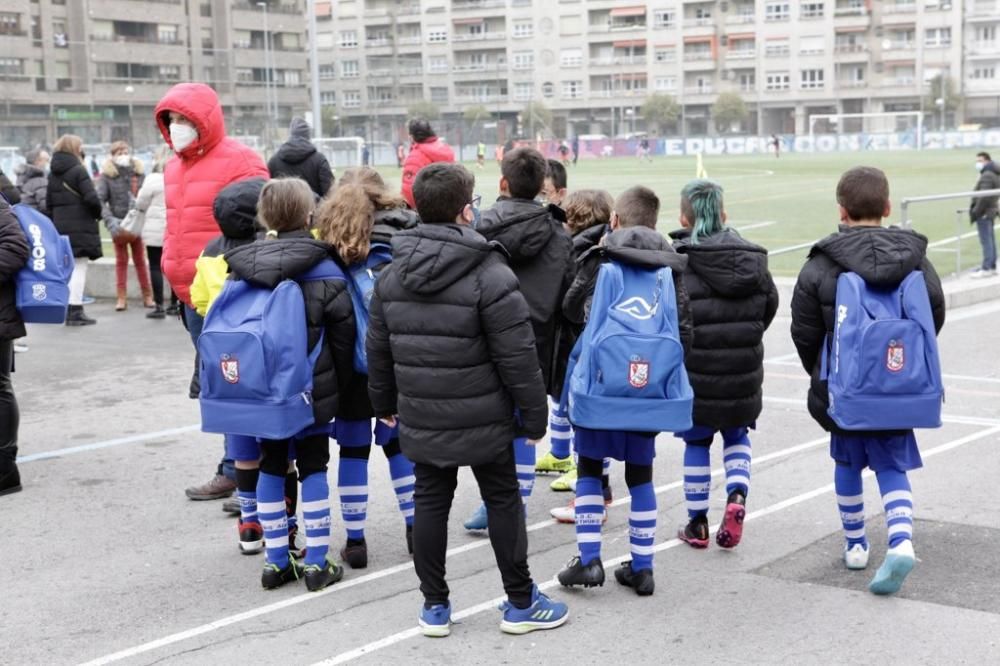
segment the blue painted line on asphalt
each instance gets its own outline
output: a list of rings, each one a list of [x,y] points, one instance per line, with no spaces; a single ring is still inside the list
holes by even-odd
[[[124,437],[78,446],[70,447],[23,456],[17,458],[17,463],[25,463],[62,457],[75,454],[158,439],[175,435],[189,433],[195,431],[200,431],[201,424],[191,425]]]

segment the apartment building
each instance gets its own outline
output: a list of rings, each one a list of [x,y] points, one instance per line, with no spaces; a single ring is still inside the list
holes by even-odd
[[[139,146],[160,140],[152,120],[152,109],[165,91],[174,83],[194,80],[211,84],[220,93],[231,133],[254,135],[281,134],[290,114],[308,109],[305,0],[210,0],[94,0],[2,0],[0,10],[0,144],[23,146],[48,141],[65,132],[79,133],[89,144],[131,137]]]

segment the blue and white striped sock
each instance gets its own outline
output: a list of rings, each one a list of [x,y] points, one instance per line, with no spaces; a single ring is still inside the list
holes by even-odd
[[[267,562],[276,565],[283,570],[288,564],[288,526],[284,493],[285,476],[277,476],[260,472],[257,487],[258,513],[264,533]]]
[[[367,514],[368,494],[368,460],[361,458],[345,457],[342,450],[339,461],[338,476],[338,488],[341,506],[341,512],[348,538],[356,540],[364,540]]]
[[[846,465],[836,464],[834,481],[839,511],[848,548],[860,544],[867,549],[868,545],[866,536],[863,487],[861,470],[855,470]]]
[[[404,518],[406,525],[412,525],[414,513],[414,492],[415,486],[414,465],[403,454],[399,453],[388,459],[390,473],[399,508]]]
[[[631,504],[629,522],[629,536],[632,561],[632,571],[638,571],[653,568],[653,552],[657,519],[657,507],[655,491],[652,483],[645,483],[630,488],[631,498]]]
[[[683,475],[683,485],[689,521],[707,514],[709,507],[709,495],[711,482],[710,447],[688,443],[685,447],[683,462],[684,466]]]
[[[913,510],[911,488],[906,473],[894,470],[885,470],[876,473],[876,477],[882,497],[888,531],[888,540],[890,548],[897,546],[903,541],[912,539],[913,520],[912,516]]]
[[[522,503],[526,504],[532,493],[535,481],[535,474],[536,452],[534,446],[528,446],[526,438],[520,437],[514,439],[513,443],[517,477],[519,482]]]
[[[242,523],[259,523],[257,499],[257,485],[259,481],[259,469],[246,469],[236,468],[235,472],[237,485],[237,495],[240,505],[240,519]]]
[[[605,509],[601,488],[601,482],[599,478],[591,477],[579,477],[577,481],[575,502],[576,536],[581,562],[585,566],[601,555],[601,532]]]
[[[752,455],[750,439],[746,427],[722,432],[724,445],[723,452],[727,496],[739,491],[745,498],[748,494],[750,484],[751,464]]]
[[[571,446],[573,434],[572,429],[568,417],[568,412],[561,408],[558,401],[551,407],[549,425],[551,445],[550,451],[553,456],[560,459],[568,458],[571,454]]]
[[[304,562],[308,565],[324,566],[329,548],[330,541],[331,523],[329,491],[329,486],[325,472],[316,472],[306,477],[302,482],[301,502],[306,535],[307,548]]]

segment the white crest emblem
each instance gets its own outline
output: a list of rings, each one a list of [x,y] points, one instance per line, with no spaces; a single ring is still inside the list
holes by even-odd
[[[46,285],[43,283],[37,283],[32,285],[32,298],[37,301],[43,301],[47,299],[47,294]]]
[[[886,366],[889,371],[894,373],[899,372],[905,367],[905,352],[902,340],[891,340],[888,346],[886,360]]]
[[[618,304],[615,309],[625,313],[634,318],[642,320],[647,320],[656,315],[658,305],[651,305],[644,299],[638,296],[634,296]]]
[[[634,360],[629,362],[629,384],[633,387],[639,389],[646,387],[649,380],[649,361],[642,361]]]
[[[238,359],[231,357],[227,354],[222,356],[220,363],[221,370],[225,381],[231,384],[237,384],[239,381],[239,363]]]

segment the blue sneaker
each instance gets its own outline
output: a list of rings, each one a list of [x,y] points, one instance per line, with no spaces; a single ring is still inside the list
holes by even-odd
[[[424,606],[421,611],[419,622],[423,635],[429,637],[445,637],[450,634],[451,618],[450,620],[451,608],[450,603],[444,605],[440,604],[434,605],[429,609]]]
[[[488,524],[487,511],[484,503],[481,503],[479,506],[469,519],[464,522],[464,528],[470,531],[483,531],[488,529]]]
[[[552,629],[562,626],[569,619],[567,604],[560,602],[555,602],[539,591],[535,585],[532,592],[532,605],[526,609],[519,609],[515,607],[508,601],[503,602],[499,607],[503,612],[503,617],[500,627],[504,633],[519,635],[524,634],[537,630]]]
[[[887,595],[896,593],[913,567],[915,562],[914,549],[910,540],[904,540],[895,547],[888,549],[884,562],[879,568],[869,585],[870,592],[879,595]]]

